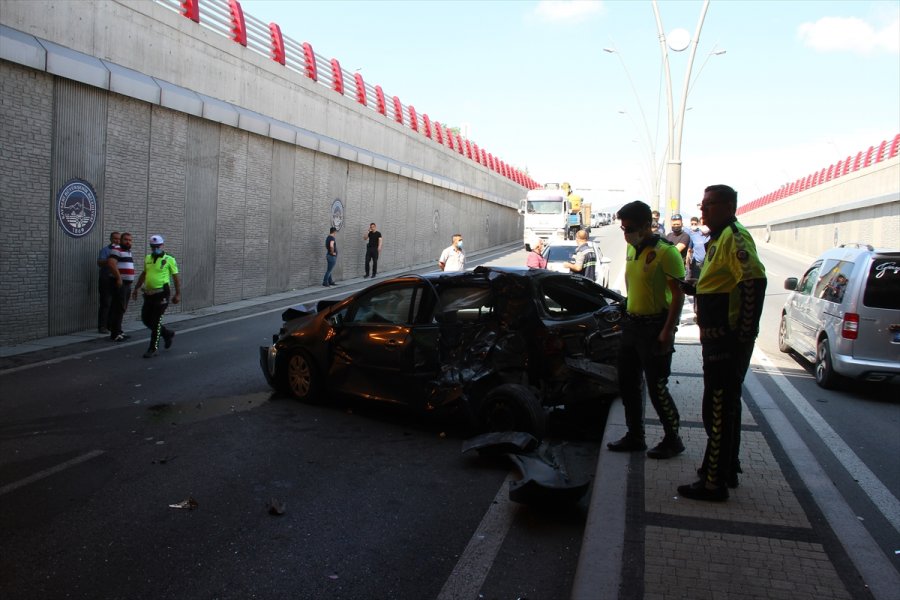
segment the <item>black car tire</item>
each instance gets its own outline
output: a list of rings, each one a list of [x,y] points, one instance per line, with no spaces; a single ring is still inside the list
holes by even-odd
[[[304,402],[311,402],[316,400],[318,392],[319,380],[319,375],[315,365],[307,353],[301,350],[295,352],[288,356],[285,362],[285,381],[287,389],[295,398]]]
[[[778,347],[781,352],[786,353],[790,352],[791,348],[786,340],[787,330],[786,332],[787,327],[786,314],[782,314],[779,328],[778,337]]]
[[[833,389],[837,387],[841,378],[839,374],[834,371],[832,359],[830,352],[830,346],[827,338],[823,337],[817,345],[816,359],[814,367],[814,371],[816,383],[821,387],[825,389]]]
[[[479,421],[484,431],[520,431],[529,433],[541,440],[546,433],[546,415],[539,398],[531,388],[518,384],[503,384],[491,390],[483,399],[479,412]]]

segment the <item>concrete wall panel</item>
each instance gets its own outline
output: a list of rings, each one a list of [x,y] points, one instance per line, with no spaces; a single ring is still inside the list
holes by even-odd
[[[7,344],[19,340],[48,335],[46,298],[49,292],[49,280],[47,276],[47,244],[51,228],[59,229],[49,208],[55,192],[51,189],[50,168],[52,147],[54,77],[0,60],[0,179],[0,211],[4,215],[0,222],[0,279],[16,284],[0,286],[0,343]],[[96,267],[81,274],[96,288],[97,273]],[[93,238],[86,244],[94,247]],[[103,233],[97,233],[98,244]],[[96,290],[90,296],[96,298]]]
[[[105,241],[101,223],[96,223],[89,234],[78,238],[68,236],[56,222],[56,194],[70,179],[79,178],[91,183],[99,203],[104,196],[105,146],[107,126],[107,92],[71,81],[57,78],[54,96],[54,127],[52,136],[53,150],[51,162],[51,187],[54,191],[46,213],[52,222],[49,239],[43,246],[49,250],[48,334],[57,335],[83,330],[85,324],[96,318],[96,303],[80,299],[95,299],[97,295],[96,273],[93,278],[85,277],[78,265],[93,264],[96,272],[96,253]]]
[[[315,173],[316,153],[298,146],[295,152],[293,211],[291,222],[292,234],[290,240],[272,240],[280,250],[288,252],[290,257],[290,289],[296,289],[321,283],[324,266],[324,251],[323,242],[325,235],[321,233],[322,224],[314,219]]]
[[[219,304],[241,300],[245,249],[245,220],[248,216],[246,195],[248,162],[248,133],[230,128],[224,128],[220,137],[219,160],[218,200],[216,210],[216,231],[215,303]]]
[[[219,153],[221,127],[206,120],[190,117],[188,121],[187,134],[185,189],[181,204],[184,217],[183,235],[184,256],[178,256],[182,282],[185,288],[182,305],[188,310],[211,305],[215,300],[216,220],[212,216],[216,214],[218,191]]]
[[[267,291],[267,283],[269,232],[271,219],[270,214],[270,199],[272,191],[272,176],[273,144],[272,140],[251,134],[248,141],[248,158],[246,204],[244,208],[246,215],[243,235],[244,241],[243,287],[242,298],[249,298],[265,295]]]
[[[268,261],[266,290],[269,294],[289,289],[291,285],[291,271],[293,262],[289,250],[292,246],[293,224],[293,211],[295,160],[297,152],[294,146],[276,142],[273,147],[272,162],[272,177],[268,235],[266,248]]]

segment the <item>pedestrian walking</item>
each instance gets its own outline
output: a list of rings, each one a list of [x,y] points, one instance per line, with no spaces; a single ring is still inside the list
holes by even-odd
[[[152,235],[150,239],[150,253],[144,257],[144,268],[132,293],[135,299],[140,288],[143,294],[143,303],[141,313],[141,321],[150,331],[150,343],[147,351],[143,355],[144,359],[157,356],[159,339],[163,339],[164,347],[169,350],[176,333],[162,325],[162,319],[170,301],[174,304],[179,304],[181,297],[181,285],[176,258],[164,251],[164,238],[160,235]],[[174,282],[175,293],[171,296],[171,286]]]
[[[708,439],[702,463],[698,471],[700,480],[677,488],[678,494],[692,500],[723,501],[729,498],[728,488],[738,487],[741,410],[741,390],[758,332],[767,283],[765,269],[758,256],[754,241],[748,231],[736,220],[737,192],[727,185],[714,185],[706,188],[700,207],[704,223],[710,228],[710,240],[706,247],[706,256],[695,289],[688,289],[689,293],[695,293],[695,309],[702,348],[704,383],[702,417]]]
[[[649,458],[668,459],[685,451],[679,432],[680,415],[668,388],[675,334],[680,318],[684,297],[679,283],[684,277],[684,264],[679,252],[673,244],[651,233],[652,215],[648,205],[638,200],[623,206],[618,215],[627,245],[625,271],[627,298],[618,361],[618,377],[628,430],[623,438],[607,444],[609,450],[619,452],[642,451],[646,449],[644,425],[644,407],[642,378],[646,380],[648,394],[664,430],[664,438],[646,454]]]
[[[111,341],[120,342],[129,339],[129,335],[124,334],[122,327],[124,315],[128,307],[132,284],[134,280],[134,265],[131,251],[132,243],[132,235],[128,231],[120,234],[120,242],[118,246],[113,246],[110,250],[107,266],[110,272],[113,288],[108,320],[108,327]]]
[[[653,210],[651,214],[652,216],[652,226],[654,230],[654,234],[658,233],[661,236],[665,236],[666,231],[663,222],[660,217],[661,216],[658,210]]]
[[[375,222],[370,223],[368,232],[364,235],[364,239],[367,243],[366,247],[365,262],[365,273],[364,278],[368,278],[370,271],[370,260],[372,265],[371,276],[374,280],[377,274],[377,270],[378,260],[382,249],[383,237],[381,233],[377,230]]]
[[[332,277],[332,273],[336,265],[338,251],[336,243],[336,236],[337,230],[335,227],[331,227],[328,235],[325,240],[326,258],[326,271],[322,282],[323,287],[335,286],[336,284]]]
[[[457,233],[452,236],[451,245],[444,249],[438,261],[439,268],[443,271],[449,272],[465,270],[465,254],[463,248],[463,236]]]
[[[109,239],[110,243],[102,247],[99,252],[97,261],[97,265],[99,269],[98,280],[98,291],[99,295],[98,312],[98,333],[103,334],[109,334],[108,321],[113,294],[115,287],[108,264],[110,253],[114,246],[120,245],[120,234],[117,230],[110,234]]]

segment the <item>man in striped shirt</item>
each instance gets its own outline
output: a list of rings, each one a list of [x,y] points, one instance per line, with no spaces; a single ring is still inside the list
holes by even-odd
[[[132,237],[131,233],[125,232],[120,235],[120,244],[110,250],[108,261],[108,266],[113,283],[112,301],[109,315],[108,326],[110,333],[110,339],[115,342],[121,342],[131,337],[123,333],[122,324],[124,314],[127,309],[135,272],[131,251]]]

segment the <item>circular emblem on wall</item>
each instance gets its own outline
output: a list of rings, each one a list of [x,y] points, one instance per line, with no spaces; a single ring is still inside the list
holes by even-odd
[[[439,229],[440,215],[439,210],[435,209],[433,213],[433,233],[437,233]]]
[[[341,231],[344,221],[344,205],[340,199],[335,199],[331,208],[331,224],[337,231]]]
[[[58,222],[67,235],[77,238],[87,235],[92,229],[97,219],[98,213],[98,201],[94,190],[89,182],[79,179],[71,179],[58,191],[56,199],[56,211]]]

